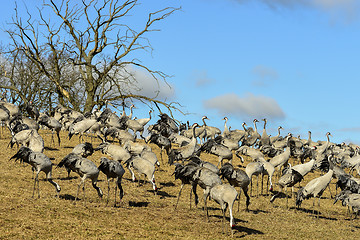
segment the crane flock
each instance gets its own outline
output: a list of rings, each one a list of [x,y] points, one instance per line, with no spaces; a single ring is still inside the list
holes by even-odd
[[[68,173],[68,179],[72,171],[79,175],[81,179],[77,189],[75,200],[79,198],[80,187],[83,189],[83,201],[85,201],[85,181],[89,178],[99,197],[103,198],[103,192],[97,183],[99,174],[106,174],[108,185],[106,205],[108,204],[110,191],[110,179],[116,179],[114,205],[116,206],[116,192],[118,188],[121,202],[127,190],[122,187],[122,179],[127,169],[131,175],[131,181],[135,182],[137,172],[139,185],[141,177],[145,177],[143,183],[149,182],[155,195],[159,189],[155,182],[156,168],[163,164],[174,166],[173,176],[182,181],[175,206],[176,210],[184,185],[191,185],[190,198],[191,209],[191,193],[195,195],[195,205],[198,204],[197,186],[203,189],[204,209],[209,220],[207,204],[209,197],[220,205],[223,215],[223,233],[224,229],[225,212],[228,208],[231,233],[235,225],[233,214],[233,206],[236,199],[240,200],[241,190],[246,196],[246,211],[250,208],[251,197],[256,199],[259,194],[258,183],[256,196],[252,196],[252,177],[267,175],[269,203],[273,204],[277,198],[285,197],[287,208],[289,196],[286,187],[292,187],[291,199],[295,195],[294,203],[298,209],[304,200],[312,198],[317,200],[320,207],[320,198],[333,179],[337,180],[336,184],[342,191],[334,197],[334,205],[338,201],[352,209],[356,217],[360,208],[360,178],[360,161],[359,146],[352,144],[335,144],[330,141],[331,133],[325,133],[326,141],[312,142],[310,130],[308,139],[302,139],[289,133],[283,138],[280,133],[282,126],[278,126],[278,134],[272,138],[266,131],[267,119],[261,119],[264,123],[262,134],[258,133],[257,124],[258,120],[254,118],[253,127],[247,127],[246,122],[242,124],[243,129],[231,129],[227,124],[228,118],[224,117],[225,122],[223,131],[206,123],[207,117],[202,117],[203,124],[179,124],[165,113],[161,113],[155,124],[149,126],[153,111],[149,110],[149,118],[133,118],[133,104],[130,108],[131,114],[126,115],[124,110],[120,116],[108,108],[84,114],[58,105],[52,114],[39,112],[30,102],[22,107],[6,102],[0,102],[0,122],[9,129],[11,136],[8,147],[18,146],[18,152],[11,158],[31,165],[35,175],[32,195],[40,197],[39,182],[39,172],[45,172],[47,181],[55,187],[57,198],[62,190],[59,184],[52,180],[53,163],[44,151],[46,144],[38,130],[45,127],[57,135],[57,143],[59,147],[64,141],[60,139],[60,131],[66,132],[70,140],[74,135],[79,135],[79,143],[56,164],[57,168],[64,167]],[[94,133],[101,142],[96,147],[91,143],[84,141],[84,136]],[[103,155],[98,166],[87,158],[99,150]],[[218,157],[217,166],[204,158],[202,153],[207,153]],[[161,162],[148,144],[152,143],[160,149]],[[321,171],[321,176],[309,180],[307,176],[310,171]],[[169,161],[164,161],[163,149]],[[250,162],[244,166],[244,158],[247,158]],[[299,185],[299,191],[294,191],[295,184]],[[56,143],[52,134],[52,145]],[[261,184],[261,194],[263,194],[263,184]],[[138,134],[144,140],[137,139]],[[234,164],[240,158],[240,164]],[[304,181],[308,183],[300,187]],[[143,135],[146,129],[147,136]]]

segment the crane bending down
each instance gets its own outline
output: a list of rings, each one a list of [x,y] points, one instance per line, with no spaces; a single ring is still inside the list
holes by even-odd
[[[46,175],[46,179],[56,188],[57,198],[61,189],[59,185],[55,182],[52,179],[52,165],[53,165],[50,159],[44,154],[40,152],[33,152],[30,148],[22,146],[19,150],[15,155],[10,158],[11,161],[11,159],[20,160],[21,162],[25,162],[31,165],[35,171],[36,175],[34,180],[33,197],[34,197],[36,186],[37,184],[38,192],[38,197],[40,197],[39,182],[38,176],[41,171],[43,171]]]
[[[92,181],[92,185],[96,190],[98,194],[99,197],[102,198],[103,194],[102,190],[97,186],[97,182],[99,173],[99,169],[97,167],[93,162],[86,158],[84,158],[77,154],[71,153],[66,156],[59,162],[58,167],[63,167],[63,166],[79,174],[81,178],[81,182],[79,183],[77,191],[75,200],[79,199],[78,198],[78,195],[81,185],[83,185],[83,190],[84,198],[85,200],[85,180],[89,177]]]

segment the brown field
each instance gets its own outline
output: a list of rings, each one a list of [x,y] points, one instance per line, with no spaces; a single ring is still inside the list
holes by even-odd
[[[206,220],[205,213],[202,209],[203,201],[195,208],[189,209],[189,198],[190,186],[185,186],[179,202],[178,210],[174,210],[177,195],[180,188],[180,180],[174,181],[172,174],[174,167],[164,163],[161,167],[163,171],[156,171],[155,175],[159,191],[155,197],[149,183],[140,186],[130,181],[130,175],[128,171],[124,174],[123,187],[126,195],[116,208],[112,207],[114,198],[113,187],[111,192],[109,205],[105,206],[107,194],[107,184],[105,175],[100,173],[98,185],[104,190],[104,199],[99,199],[95,190],[91,186],[89,179],[86,184],[86,199],[74,200],[80,179],[75,173],[71,173],[71,179],[66,179],[67,174],[65,169],[53,168],[53,178],[62,188],[59,199],[55,198],[55,190],[51,184],[44,181],[45,173],[40,173],[40,198],[32,198],[33,180],[33,174],[30,166],[8,160],[16,152],[18,148],[6,148],[11,136],[5,135],[0,140],[2,147],[0,165],[0,239],[231,239],[231,234],[222,234],[222,214],[219,206],[213,201],[209,201],[210,222]],[[285,208],[285,199],[277,199],[274,204],[269,204],[269,197],[265,193],[257,198],[252,196],[249,213],[245,211],[245,199],[242,194],[239,213],[235,204],[234,215],[236,223],[233,238],[256,239],[359,239],[360,227],[360,219],[350,220],[346,213],[346,208],[339,203],[333,204],[334,200],[330,198],[330,191],[326,190],[321,201],[320,213],[318,218],[311,212],[313,199],[305,200],[299,210],[294,207],[294,199],[289,200],[290,209]],[[52,160],[56,164],[71,151],[72,147],[79,143],[76,135],[70,142],[66,137],[66,132],[62,133],[62,143],[61,147],[51,144],[50,133],[41,129],[40,134],[44,137],[46,148],[45,152]],[[101,154],[99,152],[88,158],[98,165]],[[216,157],[204,154],[201,159],[217,163]],[[320,173],[311,173],[305,177],[303,185]],[[160,159],[159,150],[155,144],[151,146]],[[331,185],[331,193],[335,193],[335,179]],[[239,158],[234,158],[233,165],[240,164]],[[229,230],[227,211],[226,229]],[[202,189],[198,188],[200,199],[202,195]],[[94,145],[98,144],[100,140],[95,140]],[[90,142],[90,137],[85,139]]]

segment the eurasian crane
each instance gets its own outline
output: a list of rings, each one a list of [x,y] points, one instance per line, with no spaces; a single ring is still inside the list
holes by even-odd
[[[119,161],[111,160],[105,157],[101,157],[100,162],[98,169],[106,175],[107,177],[108,189],[106,206],[108,204],[109,198],[110,187],[110,183],[109,183],[111,179],[116,179],[115,191],[114,208],[116,205],[116,198],[117,188],[119,188],[119,196],[121,201],[122,197],[123,199],[124,193],[121,182],[122,182],[122,178],[125,172],[125,171],[123,167]]]
[[[242,170],[238,168],[234,168],[232,164],[228,163],[226,163],[221,167],[220,172],[220,176],[227,179],[230,184],[235,187],[240,187],[239,195],[238,210],[239,212],[239,206],[241,193],[241,189],[242,189],[245,195],[246,199],[246,211],[249,211],[248,207],[250,203],[250,198],[248,194],[248,187],[250,183],[250,179],[245,171]]]
[[[102,190],[97,185],[99,170],[95,164],[90,160],[86,158],[81,157],[80,155],[73,153],[71,153],[66,156],[59,162],[58,167],[63,167],[63,165],[66,169],[70,169],[78,174],[81,178],[81,180],[78,186],[77,193],[76,192],[75,202],[78,198],[78,196],[81,185],[83,185],[83,189],[84,199],[85,201],[85,180],[88,178],[92,180],[92,184],[93,188],[95,188],[97,192],[99,197],[102,198],[103,194]]]
[[[195,136],[195,130],[199,125],[196,123],[194,123],[192,127],[193,135],[193,136],[190,143],[186,145],[175,149],[176,148],[172,148],[169,152],[168,157],[168,161],[171,166],[175,161],[183,161],[187,159],[193,155],[195,151],[197,142],[197,140]]]
[[[41,171],[45,173],[47,181],[48,181],[55,187],[56,191],[57,197],[59,197],[59,193],[61,190],[60,186],[55,182],[52,179],[52,163],[48,156],[40,152],[35,152],[33,151],[29,148],[22,146],[16,154],[11,157],[10,160],[15,158],[15,161],[20,159],[20,162],[24,162],[30,164],[35,172],[36,174],[34,179],[33,198],[34,196],[36,187],[37,185],[38,193],[38,197],[40,197],[39,181],[38,176]]]

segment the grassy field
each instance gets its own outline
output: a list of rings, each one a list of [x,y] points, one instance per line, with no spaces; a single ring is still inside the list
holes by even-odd
[[[155,172],[156,182],[159,188],[158,195],[154,195],[150,183],[142,185],[130,181],[130,173],[126,171],[123,182],[125,195],[117,207],[113,207],[114,192],[111,188],[109,205],[106,207],[107,189],[107,183],[105,175],[100,172],[99,185],[105,193],[103,199],[99,199],[95,190],[91,187],[90,180],[86,184],[86,199],[74,200],[80,179],[75,173],[71,173],[71,178],[67,179],[66,169],[53,168],[53,178],[62,188],[59,199],[55,198],[55,189],[50,183],[43,181],[45,177],[44,173],[40,173],[40,198],[32,198],[33,180],[33,174],[30,166],[9,160],[12,155],[16,153],[17,148],[6,148],[10,138],[7,132],[0,140],[2,148],[0,162],[0,239],[232,239],[228,222],[228,211],[226,226],[228,233],[222,234],[222,214],[219,206],[213,201],[208,202],[210,217],[209,223],[206,219],[202,200],[197,207],[189,208],[189,200],[190,186],[185,186],[180,199],[178,209],[174,210],[178,192],[180,188],[180,180],[175,181],[172,175],[174,168],[166,163],[162,164],[161,170]],[[249,213],[245,211],[245,199],[242,193],[239,213],[235,204],[234,215],[236,223],[233,238],[256,239],[359,239],[360,229],[360,219],[350,220],[346,213],[346,208],[339,203],[333,204],[334,200],[330,198],[330,191],[326,190],[321,201],[320,213],[318,218],[311,212],[313,200],[305,200],[299,210],[294,207],[294,199],[289,200],[289,210],[285,205],[285,199],[277,199],[273,205],[269,203],[270,196],[264,193],[258,197],[252,196]],[[66,137],[66,132],[62,133],[62,143],[60,147],[51,143],[51,138],[49,132],[43,130],[39,133],[44,137],[46,149],[44,153],[50,157],[55,165],[68,154],[78,142],[78,138],[74,137],[70,142]],[[102,154],[98,152],[88,158],[98,165]],[[218,158],[203,153],[202,159],[216,163]],[[319,175],[319,173],[309,173],[302,185]],[[159,150],[155,144],[150,146],[160,159]],[[239,158],[234,158],[233,165],[241,165]],[[331,193],[335,193],[335,179],[331,185]],[[198,194],[202,197],[202,190],[198,187]],[[99,144],[99,140],[94,140],[93,145]],[[113,181],[110,186],[115,186]],[[85,140],[90,141],[90,137]]]

